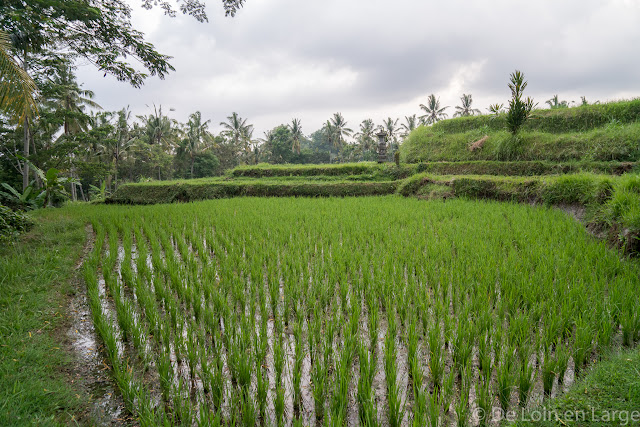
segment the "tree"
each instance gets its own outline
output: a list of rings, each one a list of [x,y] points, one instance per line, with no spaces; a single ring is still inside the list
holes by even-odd
[[[361,122],[359,132],[354,135],[354,139],[355,138],[360,148],[360,150],[363,155],[367,152],[375,147],[375,137],[374,139],[375,126],[373,120],[369,119],[366,119]]]
[[[427,114],[419,117],[422,124],[429,125],[433,124],[442,119],[447,118],[447,114],[443,111],[449,107],[441,107],[440,104],[439,97],[437,100],[434,94],[429,95],[427,105],[420,104],[420,108]]]
[[[179,5],[178,7],[183,14],[191,15],[199,21],[203,22],[208,20],[205,10],[205,3],[201,2],[198,0],[175,0]],[[166,14],[173,17],[176,16],[176,9],[169,1],[163,0],[142,0],[142,6],[146,9],[150,9],[156,5],[160,6],[164,10]],[[243,5],[246,0],[223,0],[223,4],[226,16],[234,16]]]
[[[533,100],[529,97],[522,99],[523,95],[523,92],[527,85],[527,83],[524,79],[524,74],[517,70],[510,75],[510,82],[508,86],[512,94],[512,99],[510,100],[506,116],[506,122],[508,130],[515,136],[521,127],[531,115],[531,112],[535,106]]]
[[[387,133],[387,139],[393,147],[397,148],[398,142],[397,138],[400,129],[397,126],[399,119],[394,120],[390,117],[388,117],[379,128]]]
[[[279,164],[291,162],[294,155],[291,144],[292,136],[291,126],[280,125],[264,133],[265,136],[262,140],[263,144],[260,151],[263,157],[271,163]]]
[[[550,99],[544,102],[549,105],[551,109],[568,108],[569,104],[567,100],[560,101],[558,95],[556,94]]]
[[[25,107],[33,107],[26,94],[35,92],[35,88],[23,76],[32,72],[32,59],[36,56],[45,54],[53,58],[66,57],[72,61],[80,57],[95,66],[106,75],[110,74],[120,81],[125,81],[139,88],[150,75],[163,78],[174,69],[169,62],[170,57],[157,52],[154,46],[146,41],[143,33],[134,29],[131,23],[131,9],[126,0],[1,0],[0,5],[0,30],[11,36],[12,48],[11,55],[19,59],[14,65],[20,63],[21,72],[16,73],[15,67],[7,68],[7,43],[4,37],[1,57],[4,80],[9,78],[22,83],[12,88],[11,103],[0,101],[0,105],[13,105],[12,110],[25,112]],[[200,21],[207,20],[203,4],[198,0],[176,0],[182,12],[193,16]],[[21,113],[24,137],[23,157],[28,159],[30,133],[28,116]],[[243,5],[245,0],[222,0],[227,16],[233,16]],[[172,9],[166,0],[142,0],[143,7],[150,8],[158,4],[170,15]],[[25,162],[21,169],[24,189],[29,184],[29,167]],[[0,89],[0,99],[5,98],[4,89]],[[21,107],[19,99],[27,101]]]
[[[242,150],[245,156],[245,161],[250,156],[250,148],[251,135],[253,131],[253,125],[247,123],[247,119],[243,119],[234,111],[232,115],[227,117],[227,122],[220,122],[220,126],[224,128],[222,135],[231,140],[232,144],[236,147],[237,150]]]
[[[460,99],[462,104],[461,106],[456,106],[456,112],[453,117],[459,117],[472,116],[476,114],[481,114],[480,109],[475,109],[471,107],[473,102],[471,94],[463,94]]]
[[[37,89],[34,82],[23,67],[20,67],[11,55],[11,44],[8,34],[0,30],[0,112],[4,112],[8,114],[18,122],[23,123],[24,133],[23,155],[26,159],[29,155],[29,130],[28,125],[30,116],[37,112],[37,107],[34,99],[34,95]],[[25,191],[29,184],[29,166],[27,162],[18,162],[18,168],[23,177],[23,191]]]
[[[416,128],[418,123],[417,117],[415,114],[411,116],[405,116],[405,123],[402,123],[401,126],[402,131],[401,136],[404,139]]]
[[[98,109],[103,108],[92,100],[95,94],[91,91],[82,89],[78,83],[71,67],[65,60],[57,64],[56,69],[56,73],[50,84],[45,97],[44,105],[55,111],[63,120],[63,134],[68,137],[81,131],[86,131],[90,118],[85,111],[85,107],[90,107]]]
[[[289,126],[291,133],[292,151],[297,154],[300,154],[301,151],[300,142],[303,137],[300,119],[294,118]]]
[[[110,156],[113,160],[114,164],[115,182],[116,189],[118,185],[118,169],[119,163],[125,153],[133,146],[135,139],[131,136],[129,122],[131,115],[128,106],[117,112],[117,116],[116,131],[113,145],[110,148]]]
[[[190,115],[186,131],[186,148],[189,154],[190,162],[190,175],[192,179],[194,176],[194,168],[196,156],[201,152],[202,146],[208,137],[209,136],[208,127],[210,120],[202,122],[201,112],[197,111]]]
[[[334,147],[339,151],[346,142],[344,137],[352,136],[353,130],[347,127],[347,123],[341,113],[337,112],[333,116],[326,124],[326,131]]]
[[[143,129],[143,138],[145,142],[151,145],[156,145],[166,147],[170,147],[174,145],[173,136],[174,138],[174,130],[172,126],[172,121],[169,117],[164,115],[162,111],[162,105],[158,109],[154,104],[154,113],[147,116],[136,116],[142,121]]]

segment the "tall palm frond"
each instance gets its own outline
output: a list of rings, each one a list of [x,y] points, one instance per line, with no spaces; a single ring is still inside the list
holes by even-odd
[[[35,82],[30,77],[25,70],[20,67],[10,54],[11,46],[9,35],[0,30],[0,110],[6,113],[17,121],[21,121],[25,118],[37,114],[37,104],[35,100],[35,96],[37,89]]]

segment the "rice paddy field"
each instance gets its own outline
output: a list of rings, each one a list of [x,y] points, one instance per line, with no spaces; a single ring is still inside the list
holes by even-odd
[[[583,227],[561,211],[550,208],[477,201],[423,201],[390,196],[371,198],[288,199],[242,198],[173,205],[85,207],[93,227],[92,247],[83,265],[94,324],[126,404],[143,425],[370,425],[409,426],[489,425],[499,423],[502,413],[538,406],[545,398],[559,395],[607,348],[635,345],[640,336],[638,263],[626,260],[587,233]]]

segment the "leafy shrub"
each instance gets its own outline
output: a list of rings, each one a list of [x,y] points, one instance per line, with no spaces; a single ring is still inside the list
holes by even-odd
[[[0,242],[2,242],[14,239],[17,235],[30,229],[34,223],[30,217],[22,212],[18,211],[14,211],[3,205],[0,205]]]

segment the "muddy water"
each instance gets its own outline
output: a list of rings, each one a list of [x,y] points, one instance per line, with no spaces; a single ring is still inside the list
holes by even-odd
[[[92,425],[102,426],[121,425],[134,425],[126,410],[122,399],[117,391],[112,379],[110,370],[101,351],[101,346],[93,325],[85,290],[80,288],[71,302],[69,312],[71,319],[71,325],[67,333],[73,349],[75,358],[74,375],[86,389],[90,397],[89,408],[89,416]]]

